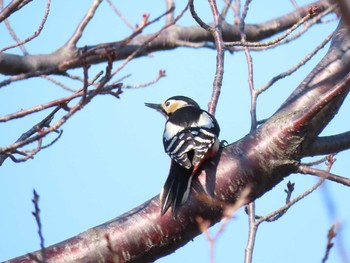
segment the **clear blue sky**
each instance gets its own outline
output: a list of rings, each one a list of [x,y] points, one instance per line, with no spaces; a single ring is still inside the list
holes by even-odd
[[[173,95],[185,95],[193,98],[205,109],[209,100],[215,69],[215,51],[202,49],[179,48],[171,51],[154,53],[152,57],[145,57],[134,60],[119,75],[133,74],[123,82],[131,85],[147,82],[156,77],[160,69],[165,69],[168,76],[150,87],[133,90],[124,90],[120,100],[106,96],[98,97],[63,126],[64,132],[60,140],[25,163],[14,164],[8,159],[0,169],[0,261],[39,249],[39,239],[33,215],[32,192],[35,188],[40,196],[41,217],[46,245],[52,245],[109,220],[133,208],[159,193],[168,173],[169,157],[163,152],[162,137],[164,121],[162,116],[144,106],[144,102],[160,102]],[[281,219],[273,223],[263,223],[259,229],[254,254],[254,262],[320,262],[325,250],[327,231],[334,222],[340,222],[343,244],[349,252],[350,240],[350,210],[348,204],[350,189],[328,181],[324,186],[295,206]],[[216,116],[221,126],[221,138],[231,142],[238,140],[248,132],[250,127],[250,103],[245,56],[241,53],[226,55],[225,76]],[[257,88],[262,86],[274,76],[292,67],[326,37],[335,28],[337,21],[326,25],[315,26],[308,34],[288,45],[258,53],[252,53],[254,62],[254,83]],[[27,46],[29,53],[36,54],[52,52],[65,43],[88,8],[91,1],[62,1],[53,1],[48,21],[41,35]],[[1,88],[0,99],[0,116],[69,94],[46,80],[36,79]],[[242,208],[230,223],[216,244],[216,262],[242,262],[247,238],[247,217]],[[119,40],[131,32],[104,2],[79,42],[79,46]],[[272,114],[325,53],[325,48],[313,60],[292,76],[279,82],[258,99],[258,119],[267,118]],[[292,175],[257,201],[257,213],[263,215],[281,207],[285,198],[284,190],[289,179],[296,183],[294,197],[318,182],[315,177],[304,175]],[[43,14],[45,1],[36,1],[20,12],[12,16],[10,21],[22,40],[36,30]],[[209,262],[209,245],[204,236],[200,236],[175,253],[158,261],[162,263],[185,262]],[[119,10],[134,24],[140,23],[143,12],[150,13],[152,19],[164,11],[165,1],[139,1],[114,1]],[[290,1],[271,1],[261,4],[257,1],[251,5],[246,23],[255,23],[265,21],[294,9]],[[49,113],[44,112],[28,118],[0,124],[0,145],[5,146],[13,142],[23,133]],[[328,135],[349,130],[348,114],[350,106],[348,99],[340,112],[324,132]],[[349,150],[339,155],[332,171],[337,174],[349,177]],[[3,23],[0,27],[1,48],[12,42]],[[197,11],[205,21],[212,22],[206,0]],[[328,263],[340,262],[336,238]],[[180,21],[180,25],[194,25],[188,14]],[[144,32],[152,32],[163,24],[157,24]],[[91,73],[104,69],[105,65],[98,65]],[[67,85],[79,87],[78,83],[68,81]],[[217,230],[217,226],[209,230],[214,234]],[[80,75],[83,71],[78,69],[73,72]],[[177,5],[178,13],[184,5]],[[0,75],[0,80],[7,78]]]

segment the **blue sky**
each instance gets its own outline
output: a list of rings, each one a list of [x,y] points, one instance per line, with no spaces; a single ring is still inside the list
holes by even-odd
[[[124,91],[119,100],[106,96],[99,97],[74,116],[62,127],[64,131],[60,140],[51,147],[42,151],[32,160],[17,164],[7,160],[0,169],[0,209],[1,213],[0,236],[0,262],[38,249],[40,244],[35,221],[31,213],[34,209],[31,201],[34,188],[40,196],[41,217],[46,245],[52,245],[109,220],[131,209],[158,194],[166,178],[170,162],[163,150],[162,139],[164,120],[162,116],[144,106],[144,102],[160,102],[173,95],[185,95],[193,98],[205,109],[210,98],[215,69],[215,50],[179,48],[171,51],[157,52],[150,57],[142,57],[131,62],[117,77],[133,74],[123,82],[130,85],[148,82],[156,77],[160,69],[165,69],[168,75],[150,87]],[[350,189],[328,181],[323,187],[291,208],[283,218],[273,223],[263,223],[259,228],[254,255],[254,262],[320,262],[325,250],[327,231],[334,222],[341,222],[341,235],[345,249],[350,247],[350,212],[347,201],[350,197]],[[224,80],[216,117],[221,127],[221,138],[234,143],[250,130],[250,101],[244,53],[226,54]],[[254,62],[254,83],[258,89],[274,76],[292,67],[335,29],[337,21],[326,25],[316,25],[309,33],[289,44],[267,51],[252,53]],[[26,46],[31,54],[49,53],[61,47],[73,33],[77,25],[90,5],[90,1],[62,1],[53,1],[49,17],[42,34]],[[0,101],[0,116],[66,95],[66,91],[43,79],[32,79],[1,88]],[[242,262],[247,238],[247,217],[242,208],[236,214],[218,240],[215,250],[216,262]],[[130,31],[104,2],[79,42],[79,46],[119,40],[128,35]],[[310,62],[292,76],[280,81],[258,99],[258,119],[270,117],[326,52],[325,48]],[[296,183],[294,197],[318,182],[316,177],[296,174],[289,177],[257,201],[257,214],[264,215],[280,207],[285,199],[284,189],[288,180]],[[32,2],[23,10],[12,16],[10,22],[22,40],[35,31],[42,18],[45,2]],[[209,262],[209,244],[202,234],[184,247],[157,262]],[[143,12],[150,13],[153,19],[164,11],[165,2],[140,1],[114,1],[119,10],[134,24],[140,23]],[[246,23],[262,22],[293,10],[290,1],[271,1],[261,4],[257,1],[251,5]],[[47,115],[46,111],[28,118],[0,124],[0,145],[5,146],[13,142],[24,132]],[[339,113],[322,134],[329,135],[349,130],[348,114],[350,106],[348,98]],[[349,150],[338,155],[332,172],[349,178]],[[0,28],[1,48],[13,42],[2,23]],[[199,15],[207,22],[213,21],[206,1],[198,10]],[[340,262],[336,238],[328,263]],[[179,21],[181,25],[194,25],[189,14]],[[68,85],[79,88],[79,83],[58,78]],[[152,32],[164,24],[157,24],[145,30],[146,34]],[[106,66],[102,64],[91,69],[91,76]],[[215,234],[219,224],[209,230]],[[334,204],[334,210],[330,211],[329,201]],[[183,4],[177,6],[177,13],[183,8]],[[74,74],[82,74],[82,69],[77,69]],[[116,62],[115,69],[122,63]],[[0,75],[0,81],[7,78]]]

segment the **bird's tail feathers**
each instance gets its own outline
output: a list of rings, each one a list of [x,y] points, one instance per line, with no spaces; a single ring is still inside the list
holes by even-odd
[[[174,218],[176,217],[179,207],[186,202],[190,193],[193,169],[187,169],[181,166],[174,161],[172,161],[168,177],[163,187],[162,191],[160,195],[161,207],[161,212],[162,216],[171,206],[172,208],[172,213]]]

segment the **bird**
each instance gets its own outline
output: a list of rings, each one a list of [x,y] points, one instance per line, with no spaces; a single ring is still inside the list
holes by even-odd
[[[176,218],[179,209],[187,200],[190,192],[192,179],[204,161],[214,157],[219,150],[220,146],[219,136],[220,130],[219,124],[213,115],[206,111],[200,108],[197,102],[188,97],[177,95],[169,98],[160,104],[150,103],[145,103],[145,105],[160,112],[166,119],[163,137],[163,144],[165,152],[171,157],[171,163],[169,173],[165,183],[160,194],[161,215],[165,214],[167,210],[171,207],[173,218]]]

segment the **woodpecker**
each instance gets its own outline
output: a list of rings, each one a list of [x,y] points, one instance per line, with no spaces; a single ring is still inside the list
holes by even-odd
[[[215,156],[219,149],[220,143],[218,138],[220,130],[218,123],[214,117],[206,111],[201,109],[199,105],[192,99],[184,96],[174,96],[159,104],[149,103],[145,103],[145,105],[158,111],[165,116],[166,120],[163,136],[163,143],[165,152],[171,157],[171,164],[169,174],[160,195],[161,211],[162,216],[171,206],[173,217],[176,218],[179,207],[186,202],[190,192],[192,179],[204,161]]]

